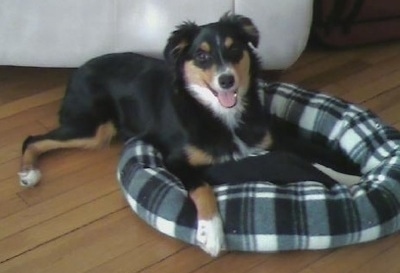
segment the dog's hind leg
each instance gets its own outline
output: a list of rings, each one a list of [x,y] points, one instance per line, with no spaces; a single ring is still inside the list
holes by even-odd
[[[98,149],[107,145],[116,133],[116,130],[114,126],[111,122],[106,122],[92,129],[86,129],[64,125],[62,125],[58,128],[43,135],[30,136],[24,141],[22,149],[21,170],[18,174],[20,179],[20,184],[25,187],[32,187],[38,183],[41,177],[41,173],[37,166],[37,161],[39,156],[49,151],[64,148]]]

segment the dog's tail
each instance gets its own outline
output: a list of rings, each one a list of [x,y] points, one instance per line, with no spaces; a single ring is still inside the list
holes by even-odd
[[[334,180],[341,184],[349,186],[354,185],[360,182],[361,178],[360,176],[343,173],[317,163],[314,163],[313,166]]]

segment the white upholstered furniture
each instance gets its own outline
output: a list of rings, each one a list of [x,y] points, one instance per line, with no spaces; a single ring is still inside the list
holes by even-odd
[[[101,54],[113,52],[132,51],[159,57],[168,36],[175,26],[185,20],[190,20],[202,24],[215,21],[223,14],[228,11],[248,16],[253,19],[261,34],[261,42],[258,50],[265,69],[283,69],[291,65],[303,51],[307,40],[311,21],[312,0],[183,0],[65,0],[61,1],[43,0],[0,0],[0,65],[38,66],[49,67],[76,67],[88,59]]]

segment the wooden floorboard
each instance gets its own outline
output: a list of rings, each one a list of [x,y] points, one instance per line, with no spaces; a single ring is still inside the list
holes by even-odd
[[[215,259],[211,258],[198,248],[160,234],[133,214],[119,190],[114,173],[121,147],[121,143],[113,143],[104,151],[81,151],[75,150],[52,152],[40,161],[44,177],[39,185],[32,189],[21,188],[17,182],[21,144],[26,135],[42,133],[57,126],[57,113],[67,80],[74,69],[0,67],[0,273],[68,272],[81,273],[121,272],[194,272],[267,273],[271,272],[288,273],[357,273],[400,272],[400,235],[395,235],[369,243],[337,249],[320,251],[300,251],[270,254],[250,253],[226,253]],[[344,50],[332,50],[315,47],[309,48],[295,64],[283,74],[282,81],[299,84],[307,88],[316,89],[358,104],[377,113],[384,121],[400,130],[400,42],[389,43]]]

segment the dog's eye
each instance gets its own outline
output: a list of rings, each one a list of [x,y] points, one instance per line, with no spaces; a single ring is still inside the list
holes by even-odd
[[[202,65],[209,63],[212,57],[211,57],[210,53],[200,50],[196,52],[194,57],[197,62]]]
[[[231,61],[235,62],[239,61],[242,57],[243,52],[242,47],[241,47],[237,45],[233,45],[228,49],[226,53],[227,53],[227,59],[228,57]]]

